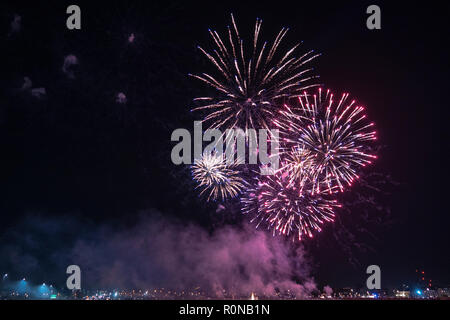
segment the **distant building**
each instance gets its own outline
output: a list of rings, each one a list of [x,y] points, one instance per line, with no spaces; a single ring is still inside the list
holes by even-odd
[[[410,298],[410,291],[408,290],[394,290],[394,296],[397,298]]]
[[[432,289],[428,288],[425,290],[424,290],[423,294],[424,298],[431,299],[435,299],[438,297],[438,293],[437,290]]]
[[[448,288],[441,288],[437,289],[437,296],[440,298],[450,298],[450,287]]]
[[[336,296],[340,298],[354,298],[355,296],[355,292],[353,288],[341,288],[343,289],[339,289],[336,293]]]

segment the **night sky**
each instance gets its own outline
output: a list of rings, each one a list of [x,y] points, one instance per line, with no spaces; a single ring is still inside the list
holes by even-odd
[[[280,1],[250,3],[246,1],[175,2],[127,1],[76,1],[82,12],[82,31],[70,31],[65,28],[67,1],[28,2],[4,1],[0,4],[0,105],[1,157],[0,182],[1,246],[16,246],[10,233],[22,233],[25,240],[28,231],[20,229],[29,218],[46,220],[65,217],[82,221],[81,228],[111,225],[122,230],[134,225],[146,210],[156,210],[168,218],[199,225],[210,232],[223,225],[240,225],[247,222],[238,215],[216,213],[217,203],[208,204],[198,197],[187,168],[173,165],[170,160],[172,130],[179,128],[193,129],[193,120],[200,120],[200,116],[189,112],[193,98],[202,94],[205,87],[187,76],[210,68],[197,49],[197,44],[211,48],[208,27],[224,32],[233,12],[238,22],[241,34],[251,37],[256,17],[263,18],[262,38],[272,40],[282,26],[291,28],[284,44],[292,45],[300,40],[304,40],[304,50],[314,49],[323,54],[313,64],[323,84],[337,92],[348,92],[367,108],[368,116],[376,122],[381,148],[375,165],[367,169],[388,177],[393,181],[379,200],[382,207],[390,208],[384,224],[370,226],[377,239],[355,238],[351,253],[333,240],[331,226],[307,245],[314,263],[313,274],[318,284],[336,286],[363,286],[366,278],[365,269],[370,264],[380,265],[382,272],[382,286],[389,287],[414,282],[416,268],[424,269],[435,285],[450,285],[449,229],[447,148],[448,144],[448,79],[449,73],[447,4],[433,4],[426,8],[408,3],[375,2],[382,10],[382,30],[366,29],[366,6],[375,3],[363,1],[322,2],[298,0],[291,3]],[[54,247],[74,241],[77,231],[71,230],[51,240],[52,245],[39,250],[38,257],[47,263]],[[45,88],[45,96],[33,96],[29,90],[21,90],[25,76],[31,80],[33,89]],[[343,220],[349,230],[358,234],[360,219],[349,217]],[[0,256],[0,271],[13,273],[9,256]],[[64,58],[70,55],[76,56],[78,64],[63,72]],[[21,17],[20,28],[12,30],[11,24],[16,14]],[[115,101],[118,93],[125,93],[126,103]],[[371,250],[358,250],[368,240]]]

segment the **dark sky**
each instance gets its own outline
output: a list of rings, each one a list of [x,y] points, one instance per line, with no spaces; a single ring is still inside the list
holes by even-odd
[[[68,31],[65,26],[67,1],[28,2],[2,1],[0,15],[1,66],[0,73],[0,122],[1,142],[0,197],[1,232],[11,229],[28,216],[36,214],[51,217],[67,214],[88,219],[95,224],[112,223],[123,225],[133,224],[141,210],[152,208],[183,220],[196,222],[210,229],[217,222],[210,216],[216,207],[198,200],[186,169],[173,166],[170,161],[170,133],[177,127],[191,128],[196,117],[189,113],[191,100],[205,89],[186,75],[208,68],[195,46],[209,46],[208,27],[223,31],[230,22],[229,13],[234,12],[242,34],[250,34],[257,16],[263,19],[263,38],[271,41],[282,26],[291,27],[286,42],[290,44],[302,39],[306,49],[314,49],[323,54],[314,64],[323,84],[337,92],[347,91],[367,108],[368,114],[377,124],[380,142],[383,146],[376,164],[371,170],[389,175],[398,183],[382,201],[391,208],[392,224],[378,229],[374,251],[358,254],[360,265],[349,264],[347,253],[322,245],[314,258],[319,265],[316,276],[319,282],[340,286],[361,284],[367,264],[377,264],[381,266],[383,285],[390,286],[413,281],[415,268],[423,268],[436,284],[450,285],[450,261],[448,249],[450,241],[447,186],[448,106],[447,90],[449,70],[447,13],[450,5],[441,3],[424,7],[407,2],[376,2],[382,10],[382,29],[373,31],[366,29],[366,8],[373,2],[359,1],[332,1],[328,4],[315,1],[270,2],[222,1],[152,4],[148,1],[77,1],[82,10],[82,31]],[[19,91],[25,76],[30,78],[34,88],[46,88],[46,98],[38,99]],[[72,79],[62,72],[64,57],[74,54],[79,62]],[[21,31],[11,33],[10,24],[16,14],[21,16]],[[114,95],[123,91],[127,97],[127,105],[116,104]],[[131,44],[126,41],[133,32],[136,40]]]

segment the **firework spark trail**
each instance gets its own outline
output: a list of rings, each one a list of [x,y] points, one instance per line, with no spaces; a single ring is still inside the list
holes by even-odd
[[[334,210],[340,206],[336,200],[332,199],[328,199],[328,195],[324,194],[313,194],[309,188],[298,187],[292,180],[287,171],[279,170],[276,174],[268,176],[261,176],[257,177],[254,187],[247,189],[241,198],[242,212],[251,217],[251,222],[255,222],[257,229],[261,224],[266,225],[267,229],[271,229],[273,234],[289,236],[293,235],[293,239],[301,240],[305,236],[312,238],[314,231],[321,232],[323,223],[334,221],[335,214]]]
[[[318,56],[313,50],[295,58],[294,53],[301,43],[297,44],[277,59],[280,44],[287,33],[287,28],[281,29],[271,46],[266,42],[259,44],[259,38],[262,22],[261,18],[256,20],[251,56],[247,57],[244,52],[244,42],[241,38],[233,15],[231,15],[232,27],[228,27],[227,39],[223,39],[216,31],[208,30],[215,44],[214,53],[210,54],[200,46],[199,49],[215,67],[218,75],[212,75],[205,73],[198,75],[190,75],[216,90],[216,95],[196,98],[194,102],[202,104],[191,111],[202,110],[208,113],[203,120],[211,123],[210,128],[251,128],[255,129],[270,128],[276,109],[280,106],[279,101],[282,98],[297,96],[304,90],[315,85],[310,83],[315,77],[309,74],[313,68],[304,68],[306,64]]]
[[[296,106],[286,106],[280,113],[284,118],[280,120],[275,120],[276,125],[286,133],[284,141],[289,145],[293,145],[294,152],[300,149],[312,156],[312,172],[313,193],[319,193],[324,189],[330,193],[344,191],[344,185],[351,186],[354,181],[359,178],[358,169],[371,163],[377,157],[372,153],[370,141],[376,140],[376,134],[373,123],[368,122],[364,113],[364,108],[356,105],[355,100],[348,102],[349,94],[344,93],[337,103],[333,100],[333,95],[328,89],[324,95],[321,88],[312,96],[305,93],[297,98]]]
[[[223,201],[228,198],[236,197],[245,186],[245,180],[240,176],[240,172],[236,170],[237,162],[229,164],[224,156],[214,153],[203,154],[201,158],[194,161],[191,169],[193,178],[198,183],[198,187],[202,188],[201,195],[208,191],[209,191],[207,201],[216,200],[220,197]]]

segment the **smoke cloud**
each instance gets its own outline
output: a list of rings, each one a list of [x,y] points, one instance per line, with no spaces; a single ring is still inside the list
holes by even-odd
[[[47,275],[49,270],[63,275],[61,281],[65,281],[65,268],[70,264],[80,265],[82,272],[82,286],[92,288],[132,288],[141,289],[161,287],[185,290],[198,287],[210,294],[220,297],[225,293],[245,296],[252,292],[259,294],[272,295],[278,292],[284,293],[288,291],[299,297],[305,297],[317,288],[311,276],[308,260],[302,247],[293,248],[293,244],[262,231],[255,230],[250,226],[225,226],[211,232],[197,225],[188,225],[153,215],[146,214],[135,226],[119,229],[108,226],[99,227],[69,219],[60,219],[46,220],[42,218],[32,218],[5,235],[14,246],[4,244],[0,249],[2,260],[0,267],[4,267],[6,261],[10,267],[20,266],[22,272],[40,272]]]
[[[64,62],[62,68],[63,73],[70,79],[74,79],[75,77],[75,66],[77,66],[79,64],[78,59],[75,55],[71,54],[69,55],[68,55],[64,58]]]
[[[22,17],[19,15],[15,14],[10,24],[10,29],[9,36],[10,36],[21,31],[22,25]]]

